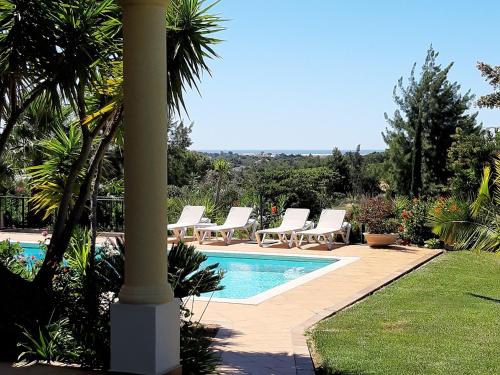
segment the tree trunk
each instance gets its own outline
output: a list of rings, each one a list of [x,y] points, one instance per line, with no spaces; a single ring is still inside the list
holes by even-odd
[[[93,322],[97,319],[99,311],[99,297],[95,280],[95,263],[96,249],[97,227],[97,209],[99,185],[102,173],[103,160],[100,160],[98,164],[92,191],[91,204],[91,218],[90,223],[91,227],[90,240],[91,241],[90,246],[89,256],[84,288],[85,288],[85,297],[90,325],[92,326]]]
[[[115,111],[110,126],[110,128],[106,136],[102,139],[81,185],[78,197],[71,211],[68,204],[66,208],[65,217],[57,217],[61,220],[55,222],[54,229],[54,233],[49,246],[42,266],[36,276],[34,282],[44,289],[50,287],[51,281],[57,267],[61,262],[72,235],[73,230],[80,220],[84,210],[85,206],[89,199],[93,180],[99,164],[103,159],[108,146],[111,142],[121,121],[122,111],[121,107]],[[76,174],[73,183],[74,185],[76,178]],[[89,157],[87,153],[85,160]],[[69,199],[72,199],[70,194]]]
[[[411,189],[411,193],[413,197],[418,197],[420,193],[422,185],[422,126],[422,121],[419,119],[416,126],[415,135],[415,140],[412,161],[412,168]]]

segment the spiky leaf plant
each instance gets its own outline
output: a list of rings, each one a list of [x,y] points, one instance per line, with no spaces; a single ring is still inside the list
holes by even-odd
[[[453,245],[456,250],[463,250],[467,249],[471,250],[497,252],[500,250],[500,159],[496,158],[494,162],[495,166],[495,173],[492,175],[490,166],[486,166],[483,171],[483,178],[476,199],[469,204],[454,200],[443,200],[436,205],[430,212],[430,223],[435,234],[439,235],[442,240],[449,244]]]

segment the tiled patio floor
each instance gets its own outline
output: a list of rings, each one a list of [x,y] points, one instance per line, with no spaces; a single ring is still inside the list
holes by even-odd
[[[358,260],[267,300],[257,305],[251,305],[217,302],[210,302],[208,308],[205,301],[195,301],[194,306],[195,320],[203,313],[202,321],[206,323],[215,323],[221,327],[217,336],[215,346],[221,353],[222,363],[219,371],[224,374],[251,374],[256,375],[287,374],[314,374],[312,363],[304,335],[305,330],[320,320],[350,305],[388,283],[440,254],[439,250],[404,247],[394,247],[390,249],[374,249],[361,245],[339,246],[331,252],[327,251],[325,246],[314,244],[308,245],[303,249],[287,249],[278,244],[263,249],[254,244],[236,242],[228,247],[219,242],[213,242],[198,247],[204,249],[244,252],[265,252],[308,255],[358,257]],[[38,241],[44,238],[39,234],[28,234],[0,232],[0,240],[7,239],[22,241]]]

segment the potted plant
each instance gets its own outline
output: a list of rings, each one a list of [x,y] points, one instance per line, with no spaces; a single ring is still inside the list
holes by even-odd
[[[396,209],[393,201],[382,197],[367,198],[361,202],[359,221],[366,225],[367,232],[364,232],[363,234],[369,246],[378,247],[388,246],[394,244],[398,237],[396,232],[399,224],[396,218]]]

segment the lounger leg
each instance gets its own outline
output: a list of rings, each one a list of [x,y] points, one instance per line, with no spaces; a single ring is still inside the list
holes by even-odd
[[[303,238],[304,240],[304,235],[301,235],[299,242],[297,246],[298,247],[300,248],[302,244]],[[309,238],[308,235],[307,238]]]
[[[300,236],[300,240],[298,236],[296,236],[298,235],[294,233],[292,237],[293,237],[295,244],[296,247],[300,248],[302,242],[303,236],[303,235]]]
[[[349,244],[349,240],[351,227],[352,226],[348,225],[345,231],[342,232],[342,237],[345,244],[347,245]]]
[[[224,231],[220,231],[221,235],[222,238],[225,245],[229,244],[228,243],[228,233]]]
[[[295,232],[293,232],[290,234],[290,238],[287,243],[289,249],[290,248],[293,246],[293,238],[295,234]],[[286,233],[284,236],[285,240],[286,238]]]
[[[262,243],[261,241],[260,234],[258,233],[255,234],[256,241],[259,247],[262,247]],[[263,237],[264,239],[265,235],[265,233]]]
[[[196,229],[194,229],[194,234],[195,238],[199,243],[200,245],[202,242],[200,234],[200,231]]]
[[[254,240],[255,238],[255,234],[257,230],[257,223],[256,220],[252,226],[250,237],[250,240]]]
[[[335,234],[333,233],[328,237],[327,246],[328,250],[332,250],[334,242],[335,236]]]
[[[227,240],[226,244],[229,245],[231,243],[234,233],[234,229],[231,229],[228,234],[227,236]]]

